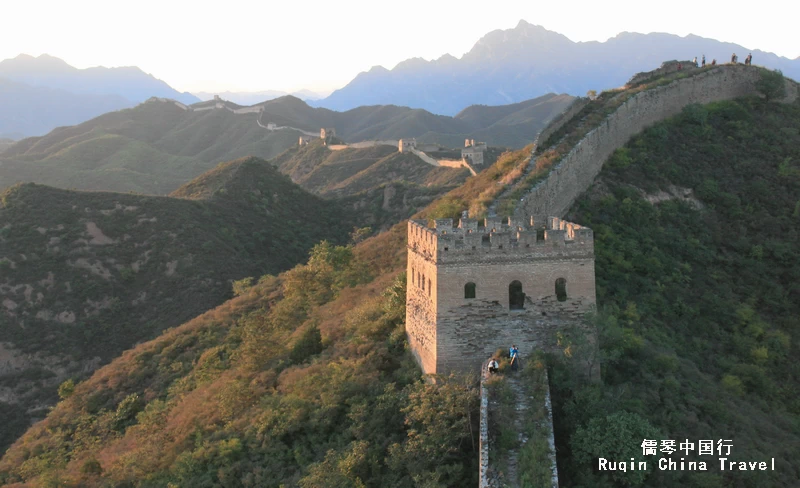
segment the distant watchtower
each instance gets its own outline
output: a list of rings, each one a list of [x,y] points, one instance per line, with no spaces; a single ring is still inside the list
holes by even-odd
[[[336,136],[336,133],[334,128],[321,128],[320,131],[320,138],[326,142],[330,139]]]
[[[556,347],[556,330],[574,322],[595,306],[594,242],[592,230],[551,216],[541,230],[534,228],[533,222],[503,222],[499,219],[486,219],[484,228],[473,219],[461,219],[459,226],[454,228],[452,219],[435,220],[432,228],[424,221],[408,221],[408,239],[406,330],[412,351],[425,373],[438,373],[478,371],[483,361],[499,348],[516,344],[523,356],[539,349],[547,350]]]
[[[398,151],[401,153],[411,151],[411,149],[416,149],[417,145],[415,137],[410,139],[400,139],[398,142]]]
[[[462,159],[469,162],[474,166],[482,166],[484,163],[484,153],[487,149],[486,143],[482,142],[476,143],[474,139],[465,139],[465,145],[461,152]]]

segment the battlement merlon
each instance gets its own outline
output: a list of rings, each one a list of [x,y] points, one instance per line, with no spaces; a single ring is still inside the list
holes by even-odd
[[[435,219],[432,228],[426,220],[409,220],[408,229],[408,247],[430,261],[441,264],[488,260],[493,262],[543,258],[548,259],[587,257],[594,257],[593,233],[591,229],[553,217],[547,219],[544,230],[534,228],[532,220],[529,225],[524,222],[494,218],[486,218],[482,228],[475,219],[461,219],[458,226],[454,227],[452,219]]]

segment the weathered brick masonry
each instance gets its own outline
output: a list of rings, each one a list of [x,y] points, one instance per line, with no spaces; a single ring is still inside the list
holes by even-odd
[[[425,373],[477,372],[482,362],[497,349],[516,344],[524,356],[536,350],[556,347],[556,330],[576,321],[581,315],[595,306],[594,256],[593,235],[590,229],[553,218],[548,220],[543,232],[537,232],[532,222],[504,222],[488,219],[481,228],[475,220],[463,219],[456,228],[451,219],[436,220],[432,228],[424,221],[408,221],[408,251],[407,331],[411,348]],[[524,308],[511,310],[511,282],[518,282],[524,295]],[[556,295],[556,282],[564,279],[566,295],[559,301]],[[474,283],[474,299],[468,289]]]

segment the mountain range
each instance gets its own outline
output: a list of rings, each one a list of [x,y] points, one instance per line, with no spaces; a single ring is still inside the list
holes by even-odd
[[[548,366],[559,482],[563,486],[658,486],[667,488],[797,486],[800,475],[793,465],[800,452],[797,356],[800,270],[798,206],[800,175],[795,156],[800,139],[800,106],[748,97],[701,106],[692,104],[676,117],[654,124],[611,156],[592,186],[574,204],[566,217],[594,231],[598,310],[592,319],[598,342],[558,341],[564,353],[530,357],[526,364]],[[426,382],[409,349],[405,329],[407,224],[403,222],[352,247],[315,246],[307,262],[279,275],[237,283],[237,297],[148,341],[136,345],[81,382],[67,381],[57,389],[61,401],[9,448],[0,461],[0,483],[15,486],[265,486],[476,486],[478,479],[480,399],[474,380],[441,376]],[[168,312],[178,305],[153,298],[159,289],[185,291],[191,271],[223,266],[234,243],[254,243],[236,222],[219,221],[215,199],[240,199],[254,215],[314,197],[301,192],[272,194],[268,173],[235,173],[225,165],[175,192],[177,197],[202,199],[160,209],[140,196],[97,194],[106,201],[91,201],[92,195],[53,189],[25,198],[40,186],[24,185],[5,193],[0,238],[13,247],[14,272],[13,311],[40,311],[56,292],[86,316],[112,293],[128,298],[128,287],[147,285],[147,305],[136,303],[135,313],[149,313],[148,305]],[[590,461],[620,448],[638,457],[641,438],[730,439],[737,459],[774,460],[776,468],[756,475],[714,468],[712,457],[689,457],[708,461],[709,470],[638,470],[640,480],[631,484],[630,473],[597,471]],[[419,220],[451,217],[501,192],[500,185],[519,178],[531,155],[530,149],[513,152],[413,216]],[[63,246],[60,253],[81,249],[87,239],[98,239],[89,245],[112,275],[114,287],[64,286],[64,281],[83,284],[80,271],[50,279],[45,270],[61,265],[64,256],[42,251]],[[300,229],[270,213],[263,221],[266,242],[293,230],[323,229],[336,223],[305,213],[293,219]],[[151,261],[132,274],[113,268],[151,250]],[[215,239],[205,254],[190,226],[199,220]],[[181,253],[172,283],[166,273],[177,243],[189,247],[194,264]],[[54,334],[76,342],[84,335],[82,328],[53,324]],[[29,371],[25,383],[55,382],[40,371]],[[601,367],[602,375],[592,382],[585,374],[587,360]],[[547,415],[546,411],[527,408],[525,421]],[[56,206],[48,194],[71,195]],[[118,243],[102,245],[97,229]],[[101,310],[98,321],[126,299]],[[528,459],[540,459],[535,452],[523,450]],[[159,233],[146,233],[150,224],[158,225]],[[543,474],[550,485],[549,459]],[[269,170],[261,161],[251,169]],[[47,341],[30,333],[28,341]],[[536,462],[518,463],[526,471]],[[28,242],[38,250],[34,261]]]
[[[454,115],[470,104],[496,105],[513,103],[537,97],[547,93],[565,93],[581,97],[591,90],[599,91],[624,85],[633,73],[652,70],[664,61],[675,59],[685,60],[704,55],[709,63],[715,58],[718,64],[729,61],[732,53],[737,53],[741,60],[752,51],[754,64],[782,70],[789,78],[800,79],[800,58],[792,60],[759,50],[747,49],[741,45],[690,35],[684,37],[663,33],[644,34],[624,32],[604,42],[574,42],[563,35],[522,20],[514,29],[492,31],[482,37],[469,52],[458,58],[448,54],[430,62],[417,57],[401,62],[391,70],[378,66],[356,76],[350,83],[314,105],[337,110],[346,110],[363,105],[392,104],[424,109],[437,114]]]
[[[623,85],[632,73],[651,70],[666,60],[699,58],[704,54],[709,63],[715,58],[719,64],[728,60],[733,52],[742,59],[751,51],[755,64],[781,70],[789,78],[800,79],[800,57],[794,60],[739,45],[691,35],[683,37],[664,33],[643,34],[624,32],[604,42],[574,42],[563,35],[522,20],[514,29],[492,31],[478,40],[471,50],[459,58],[447,54],[435,60],[412,58],[400,63],[391,70],[378,66],[357,75],[350,83],[326,96],[305,89],[291,94],[317,107],[346,111],[360,106],[391,105],[424,109],[432,113],[453,116],[468,106],[512,104],[553,92],[581,96],[592,90],[598,91]],[[153,96],[172,98],[187,104],[212,99],[215,94],[245,107],[284,96],[286,92],[271,90],[251,92],[181,93],[136,67],[76,69],[62,60],[45,54],[37,57],[22,54],[0,62],[0,139],[42,135],[59,126],[76,124],[106,112],[130,107]]]
[[[0,153],[0,189],[18,182],[35,182],[63,188],[114,191],[132,191],[150,194],[166,194],[221,162],[251,155],[270,160],[295,145],[302,133],[318,134],[321,127],[335,128],[338,137],[348,142],[371,140],[394,140],[410,137],[451,147],[461,147],[467,137],[487,142],[491,146],[522,147],[531,142],[547,121],[562,111],[573,100],[571,96],[550,94],[529,101],[500,107],[473,106],[454,117],[435,115],[423,110],[392,106],[361,107],[343,113],[312,107],[296,97],[286,96],[259,104],[256,112],[233,113],[243,107],[229,102],[219,102],[224,108],[215,108],[216,102],[203,102],[191,106],[196,110],[186,110],[171,102],[154,100],[129,109],[112,112],[75,126],[59,128],[44,136],[23,139]],[[270,123],[286,129],[269,130]],[[332,181],[323,186],[332,188],[338,182]]]
[[[37,57],[21,54],[14,58],[0,61],[0,137],[18,138],[45,134],[56,127],[64,125],[72,125],[107,112],[131,107],[153,96],[174,98],[184,103],[197,103],[200,99],[188,93],[180,93],[165,83],[135,67],[124,67],[112,68],[98,67],[78,69],[55,57],[44,54]]]
[[[330,94],[330,92],[324,93],[320,93],[305,89],[294,92],[289,92],[277,90],[273,90],[244,92],[226,91],[222,92],[194,92],[193,94],[202,100],[207,101],[212,99],[216,96],[243,106],[248,106],[252,105],[289,95],[291,95],[305,101],[312,101],[319,100]]]

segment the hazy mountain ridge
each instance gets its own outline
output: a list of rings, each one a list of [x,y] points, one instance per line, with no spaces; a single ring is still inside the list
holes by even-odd
[[[324,98],[330,93],[320,93],[309,90],[301,90],[293,92],[289,92],[278,90],[267,90],[263,91],[253,91],[249,92],[231,91],[209,92],[205,91],[192,93],[202,101],[212,100],[216,96],[244,106],[249,106],[284,96],[291,95],[306,101],[312,101]]]
[[[22,54],[14,58],[0,61],[0,137],[39,136],[59,126],[76,124],[107,112],[131,107],[153,96],[173,98],[188,104],[198,102],[198,98],[188,93],[181,93],[173,89],[163,81],[145,73],[137,67],[127,67],[113,68],[97,67],[82,69],[75,68],[58,58],[44,54],[38,57]]]
[[[33,86],[0,77],[0,138],[5,137],[19,139],[24,136],[46,133],[56,127],[77,124],[100,114],[117,110],[131,106],[129,101],[118,95],[75,94],[61,89],[39,86]]]
[[[346,110],[360,105],[393,104],[425,109],[434,113],[452,115],[472,104],[498,105],[512,103],[550,93],[566,93],[577,96],[585,95],[588,90],[600,90],[622,86],[633,73],[652,70],[666,60],[700,58],[704,53],[709,64],[715,57],[718,63],[728,62],[732,53],[738,53],[740,61],[751,51],[755,64],[781,70],[788,77],[800,80],[800,62],[758,50],[749,50],[739,45],[691,35],[684,37],[661,33],[641,34],[624,32],[604,42],[573,42],[561,34],[522,21],[513,29],[492,31],[477,41],[474,47],[460,59],[447,55],[431,61],[415,58],[401,62],[392,70],[375,67],[356,76],[350,83],[314,105],[339,110]]]
[[[339,137],[349,142],[368,140],[394,140],[415,136],[419,142],[433,142],[456,148],[463,146],[465,138],[474,138],[500,147],[520,147],[530,142],[549,119],[562,111],[573,99],[568,95],[549,95],[506,107],[473,107],[456,117],[438,116],[423,110],[392,106],[360,107],[343,113],[312,107],[296,97],[288,96],[258,104],[263,112],[236,114],[224,109],[185,111],[171,103],[149,102],[130,109],[105,114],[76,126],[59,128],[44,136],[23,139],[0,154],[0,188],[22,181],[31,181],[59,187],[92,190],[133,191],[154,194],[167,194],[220,162],[250,155],[270,159],[297,145],[299,132],[291,130],[267,130],[269,123],[317,133],[321,127],[334,127]],[[211,106],[215,102],[199,102],[192,107]],[[241,108],[238,104],[226,103],[232,109]]]
[[[81,69],[75,68],[58,58],[44,54],[36,58],[22,54],[14,58],[0,61],[0,77],[9,79],[34,86],[44,86],[76,93],[111,94],[122,96],[134,104],[144,101],[153,96],[173,98],[187,104],[198,102],[200,99],[189,93],[182,93],[170,87],[166,82],[162,81],[134,66],[112,68],[96,67]]]
[[[133,108],[103,115],[77,126],[60,128],[42,137],[23,139],[0,156],[0,182],[4,186],[20,181],[32,181],[59,187],[91,190],[132,191],[153,194],[166,194],[213,167],[219,162],[252,155],[270,159],[297,142],[297,134],[283,131],[269,132],[256,125],[256,114],[236,115],[227,110],[185,111],[170,103],[146,103]]]

